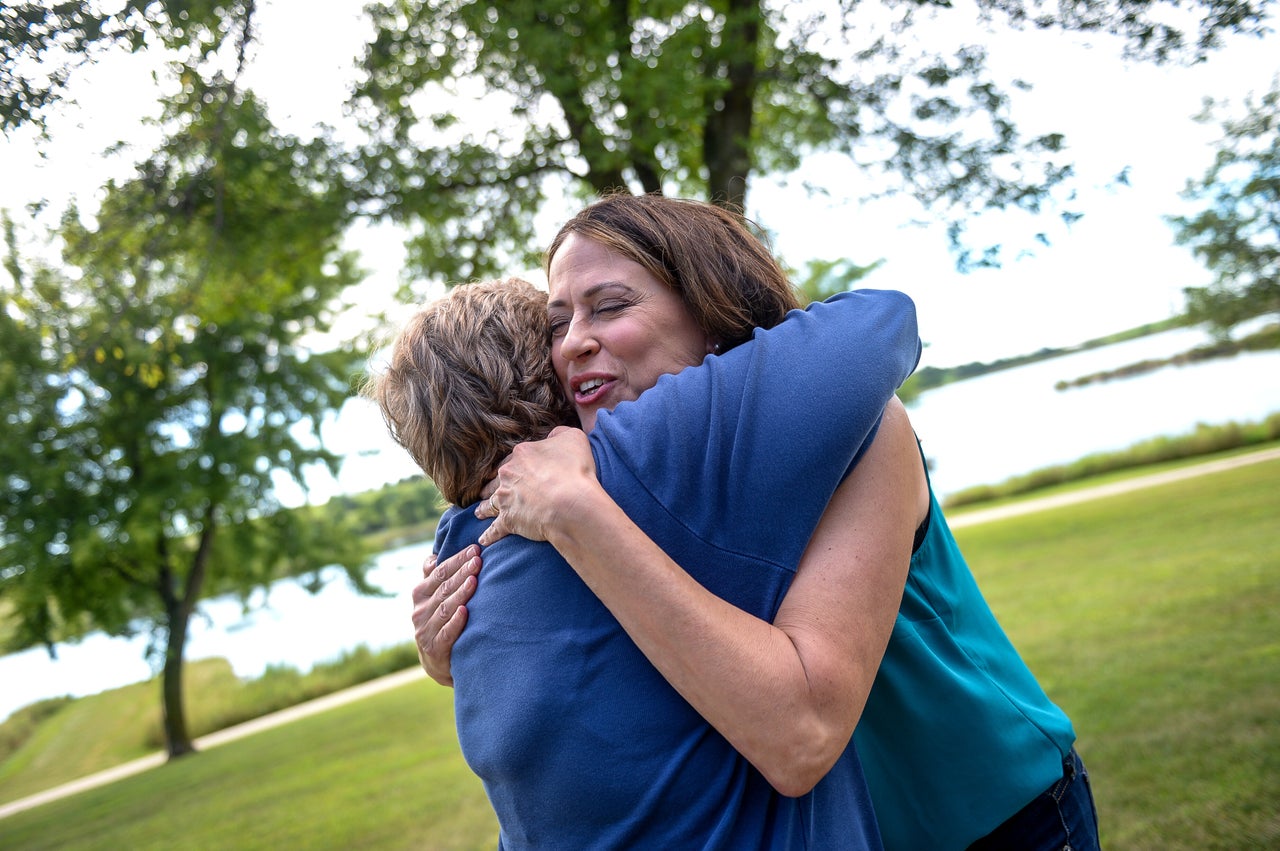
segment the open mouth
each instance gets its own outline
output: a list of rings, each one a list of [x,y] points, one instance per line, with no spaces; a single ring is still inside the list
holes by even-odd
[[[605,394],[613,382],[607,378],[599,377],[593,377],[583,381],[574,387],[574,400],[576,404],[584,406],[594,404]]]

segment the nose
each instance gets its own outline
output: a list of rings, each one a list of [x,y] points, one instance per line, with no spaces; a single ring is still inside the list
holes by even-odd
[[[579,360],[598,351],[599,346],[588,321],[574,317],[570,321],[560,342],[560,355],[567,361]]]

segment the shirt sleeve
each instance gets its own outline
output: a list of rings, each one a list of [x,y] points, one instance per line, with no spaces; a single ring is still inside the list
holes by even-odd
[[[790,313],[775,329],[758,329],[751,340],[720,356],[709,356],[702,364],[662,378],[636,401],[620,403],[613,412],[601,412],[591,438],[602,480],[608,488],[612,465],[618,464],[672,515],[721,547],[753,547],[786,524],[793,540],[797,523],[813,528],[833,493],[874,436],[886,403],[917,365],[921,351],[914,304],[904,293],[886,290],[856,290]]]

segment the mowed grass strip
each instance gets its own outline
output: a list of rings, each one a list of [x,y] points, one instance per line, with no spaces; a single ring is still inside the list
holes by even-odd
[[[0,802],[11,801],[157,752],[163,748],[159,680],[131,684],[70,702],[36,727],[31,739],[0,764]],[[203,732],[202,719],[228,696],[245,691],[225,659],[205,659],[186,664],[184,681],[191,728]]]
[[[160,699],[161,683],[157,678],[78,699],[52,700],[21,709],[0,726],[0,803],[9,802],[137,759],[157,754],[164,747]],[[238,679],[227,660],[220,658],[193,660],[183,668],[189,732],[196,738],[381,676],[417,665],[417,655],[411,640],[403,645],[372,651],[362,644],[332,660],[319,663],[304,675],[290,666],[272,666],[256,679]]]
[[[424,680],[232,742],[138,775],[0,820],[0,848],[9,849],[348,849],[352,848],[465,850],[496,848],[497,826],[482,787],[461,758],[453,725],[452,692]]]
[[[1098,799],[1104,848],[1113,849],[1226,849],[1280,847],[1280,813],[1274,803],[1280,770],[1280,535],[1280,462],[1268,462],[1121,496],[959,530],[957,534],[993,608],[1048,691],[1073,717]],[[490,849],[496,845],[496,826],[479,782],[469,773],[457,749],[449,691],[423,681],[269,731],[110,785],[0,820],[0,848],[367,848]]]

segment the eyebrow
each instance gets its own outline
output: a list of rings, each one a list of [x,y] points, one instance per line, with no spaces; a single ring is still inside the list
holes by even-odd
[[[614,287],[629,289],[628,285],[624,281],[611,280],[595,284],[587,288],[583,293],[583,298],[591,298],[595,296],[603,290]],[[568,302],[563,299],[555,299],[548,302],[548,309],[568,307]]]

